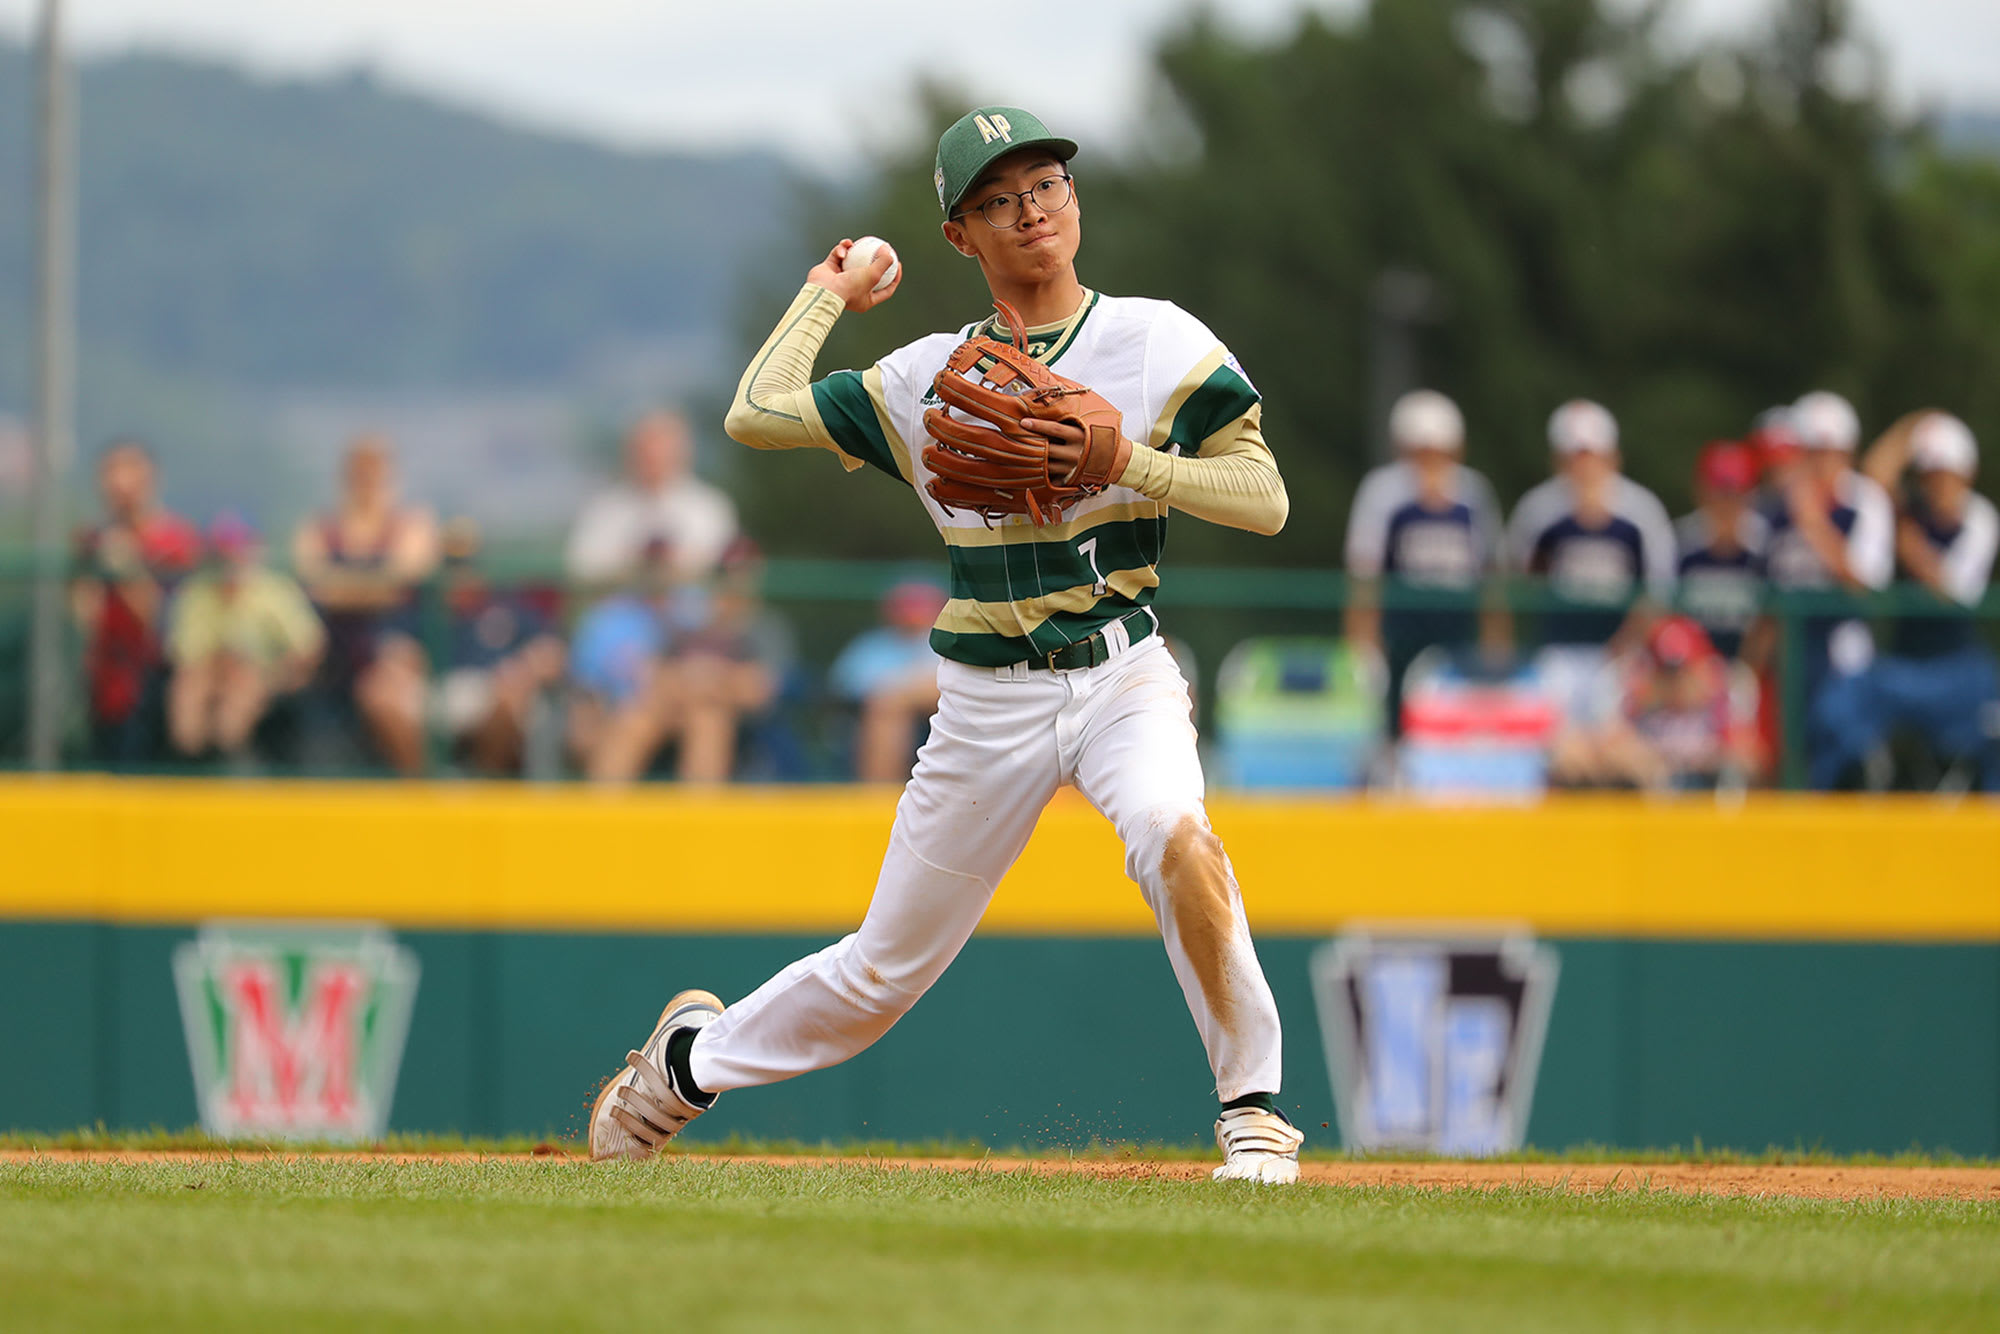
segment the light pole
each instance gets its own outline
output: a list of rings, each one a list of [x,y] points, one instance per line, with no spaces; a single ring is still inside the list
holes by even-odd
[[[72,671],[65,648],[65,543],[67,512],[64,490],[74,449],[75,128],[73,86],[64,45],[62,0],[43,0],[38,42],[39,116],[37,263],[38,289],[33,518],[35,584],[28,725],[28,763],[37,770],[58,768]]]

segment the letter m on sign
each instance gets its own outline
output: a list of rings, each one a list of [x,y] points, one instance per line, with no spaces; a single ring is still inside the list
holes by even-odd
[[[416,956],[378,927],[344,924],[216,923],[175,950],[174,971],[203,1126],[218,1137],[356,1140],[377,1138],[385,1131],[417,983]]]
[[[358,965],[348,960],[308,964],[297,1005],[291,1004],[278,968],[269,959],[246,959],[226,966],[219,981],[229,1025],[229,1099],[233,1115],[246,1124],[342,1128],[352,1121],[356,1108],[360,1029],[358,1007],[366,985]]]

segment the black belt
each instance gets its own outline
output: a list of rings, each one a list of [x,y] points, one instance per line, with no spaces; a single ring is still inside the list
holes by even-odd
[[[1095,666],[1109,660],[1112,654],[1105,632],[1101,630],[1083,640],[1075,642],[1028,661],[1030,668],[1048,670],[1070,670]],[[1150,636],[1156,630],[1153,616],[1142,608],[1118,619],[1127,626],[1128,644],[1136,644]]]

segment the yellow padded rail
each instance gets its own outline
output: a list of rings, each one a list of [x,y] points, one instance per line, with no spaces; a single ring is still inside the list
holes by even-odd
[[[218,916],[370,918],[406,927],[839,933],[857,923],[866,907],[896,799],[889,789],[839,788],[599,791],[581,787],[191,782],[68,777],[0,779],[0,918],[184,924]],[[2000,941],[2000,802],[1769,796],[1729,809],[1706,800],[1561,799],[1533,808],[1443,810],[1358,799],[1228,797],[1210,807],[1242,880],[1253,925],[1267,933],[1324,934],[1349,921],[1523,922],[1546,934],[1736,938]],[[984,929],[1020,933],[1143,934],[1153,929],[1108,826],[1081,800],[1065,791],[995,898]]]

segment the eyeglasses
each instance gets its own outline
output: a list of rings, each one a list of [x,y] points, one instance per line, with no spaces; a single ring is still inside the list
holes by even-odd
[[[996,229],[1006,229],[1016,226],[1021,218],[1025,200],[1031,195],[1037,209],[1045,213],[1059,212],[1068,206],[1073,198],[1073,180],[1067,173],[1047,177],[1034,184],[1029,191],[1021,193],[1004,192],[993,195],[976,207],[988,225]],[[966,209],[952,215],[954,220],[965,216]]]

